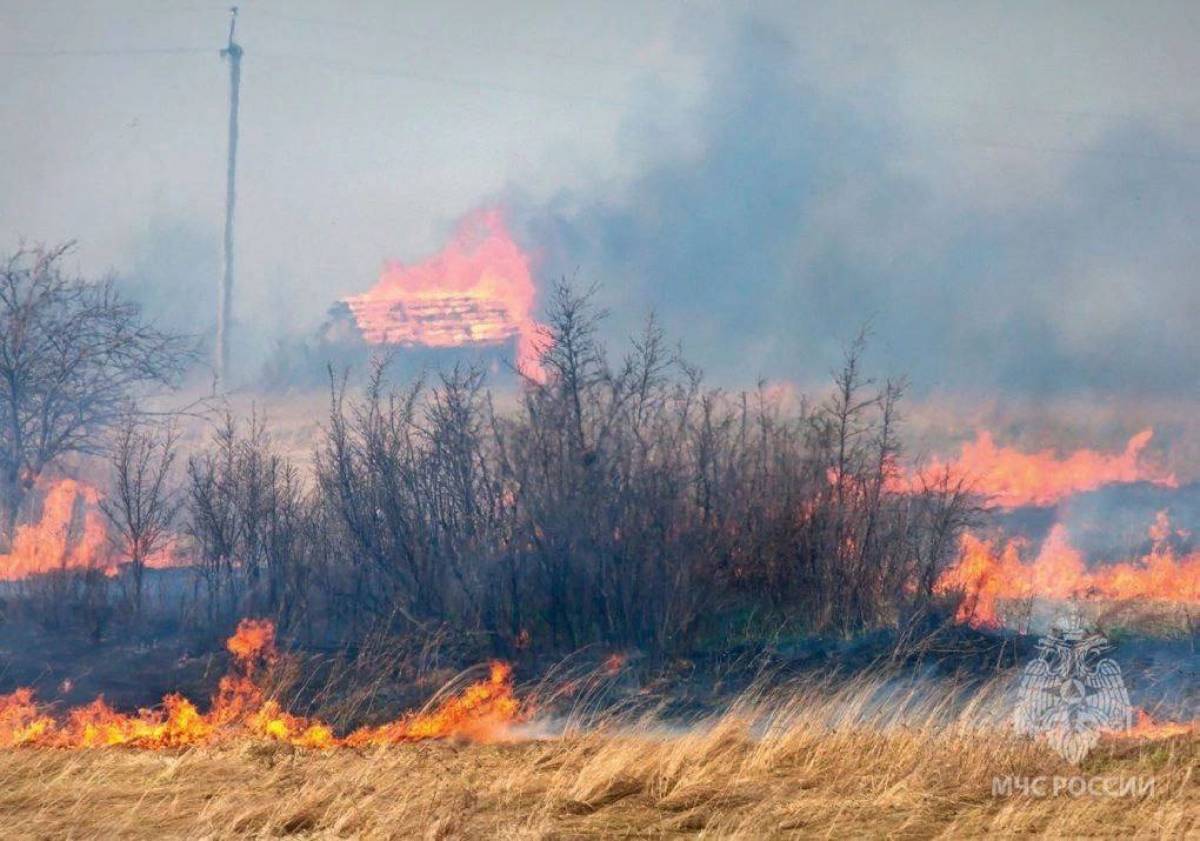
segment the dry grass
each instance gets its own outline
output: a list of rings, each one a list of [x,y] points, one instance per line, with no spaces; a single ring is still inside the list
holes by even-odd
[[[1159,743],[1105,742],[1078,769],[1067,765],[1042,746],[1012,739],[985,722],[978,706],[949,715],[945,698],[918,704],[877,705],[879,686],[852,694],[796,695],[784,705],[748,700],[717,720],[673,732],[650,722],[605,726],[551,740],[481,745],[429,743],[378,750],[314,752],[258,742],[186,752],[11,750],[0,759],[0,810],[5,838],[190,838],[271,837],[320,838],[572,838],[1009,837],[1200,837],[1200,789],[1193,775],[1200,756],[1200,739],[1193,735]],[[993,797],[993,776],[1154,776],[1154,797]]]

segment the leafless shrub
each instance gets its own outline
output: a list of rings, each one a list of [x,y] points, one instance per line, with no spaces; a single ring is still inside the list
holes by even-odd
[[[308,579],[313,551],[314,523],[297,468],[273,449],[264,421],[253,415],[244,429],[229,415],[215,433],[211,449],[187,460],[187,530],[196,552],[209,620],[217,625],[247,612],[273,612],[286,624],[301,614],[309,591]]]
[[[847,632],[880,626],[917,627],[927,614],[934,583],[974,510],[969,490],[951,474],[913,489],[900,480],[902,380],[875,385],[861,373],[865,335],[850,344],[829,400],[788,415],[765,387],[738,395],[704,387],[701,374],[679,358],[652,317],[620,363],[612,364],[597,337],[600,314],[585,295],[561,286],[555,290],[544,328],[540,378],[526,377],[515,412],[496,412],[479,371],[461,367],[399,390],[388,384],[386,359],[376,361],[361,397],[348,394],[344,381],[333,381],[329,421],[316,452],[314,489],[306,496],[272,458],[255,421],[243,442],[229,422],[212,452],[190,463],[192,527],[218,589],[217,578],[254,578],[258,569],[291,570],[289,604],[352,636],[384,619],[425,635],[444,625],[485,636],[500,651],[528,645],[565,651],[598,641],[668,652],[686,650],[706,635],[759,634],[769,625]],[[263,521],[308,537],[305,541],[261,541]],[[266,602],[282,608],[281,590],[267,588]]]
[[[92,282],[68,274],[62,265],[71,248],[69,244],[50,249],[22,249],[0,261],[0,418],[0,539],[10,539],[23,498],[46,467],[67,453],[96,453],[105,431],[132,411],[131,398],[144,386],[171,383],[192,358],[186,339],[159,331],[142,321],[138,305],[120,298],[110,281]]]
[[[142,609],[144,577],[147,560],[166,549],[171,538],[175,516],[179,506],[172,471],[176,456],[177,429],[170,422],[159,431],[146,431],[133,417],[126,419],[118,431],[111,453],[112,479],[109,494],[101,500],[100,507],[110,524],[110,533],[123,560],[128,560],[133,581],[133,611],[135,619],[140,618]]]

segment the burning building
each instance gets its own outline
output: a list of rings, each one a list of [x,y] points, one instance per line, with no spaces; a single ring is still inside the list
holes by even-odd
[[[465,356],[494,363],[512,364],[531,372],[535,363],[536,325],[532,317],[535,293],[528,255],[512,240],[499,210],[489,208],[467,216],[448,245],[439,253],[413,266],[389,261],[377,283],[366,292],[341,299],[330,309],[330,317],[321,333],[326,346],[395,348],[420,365],[436,364]]]

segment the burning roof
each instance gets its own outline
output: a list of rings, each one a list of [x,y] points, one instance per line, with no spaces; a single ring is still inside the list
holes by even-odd
[[[447,348],[502,347],[515,341],[517,362],[528,369],[533,363],[536,325],[532,318],[535,294],[529,258],[511,238],[499,209],[485,209],[472,214],[462,222],[451,241],[441,252],[414,266],[389,261],[376,285],[366,292],[343,299],[333,311],[335,320],[350,315],[359,336],[369,344],[403,347]]]

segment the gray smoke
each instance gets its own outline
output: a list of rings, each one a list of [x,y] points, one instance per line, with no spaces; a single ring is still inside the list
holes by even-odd
[[[121,290],[143,306],[146,315],[160,326],[171,331],[210,337],[215,325],[217,292],[213,280],[220,272],[219,237],[213,226],[193,217],[160,214],[152,217],[145,231],[134,239],[126,267],[116,275]]]
[[[753,375],[804,380],[823,375],[834,362],[842,340],[869,319],[887,369],[908,372],[919,390],[997,391],[1042,395],[1096,391],[1126,395],[1191,391],[1200,383],[1200,334],[1191,323],[1200,301],[1200,286],[1194,279],[1200,245],[1189,225],[1200,209],[1200,163],[1148,125],[1114,115],[1094,140],[1069,149],[1034,146],[1029,153],[1052,162],[1062,187],[1024,201],[976,202],[948,162],[944,172],[928,163],[942,155],[989,155],[987,133],[969,142],[908,131],[894,110],[886,78],[872,80],[869,94],[840,95],[819,84],[800,47],[774,27],[752,21],[735,27],[706,69],[711,84],[694,118],[688,149],[663,145],[657,107],[627,119],[627,155],[640,161],[640,174],[621,183],[563,192],[547,204],[514,198],[528,243],[544,255],[540,273],[601,281],[620,333],[652,306],[685,342],[685,351],[718,378],[743,383]],[[1037,170],[1015,169],[1013,178],[1035,177]]]

